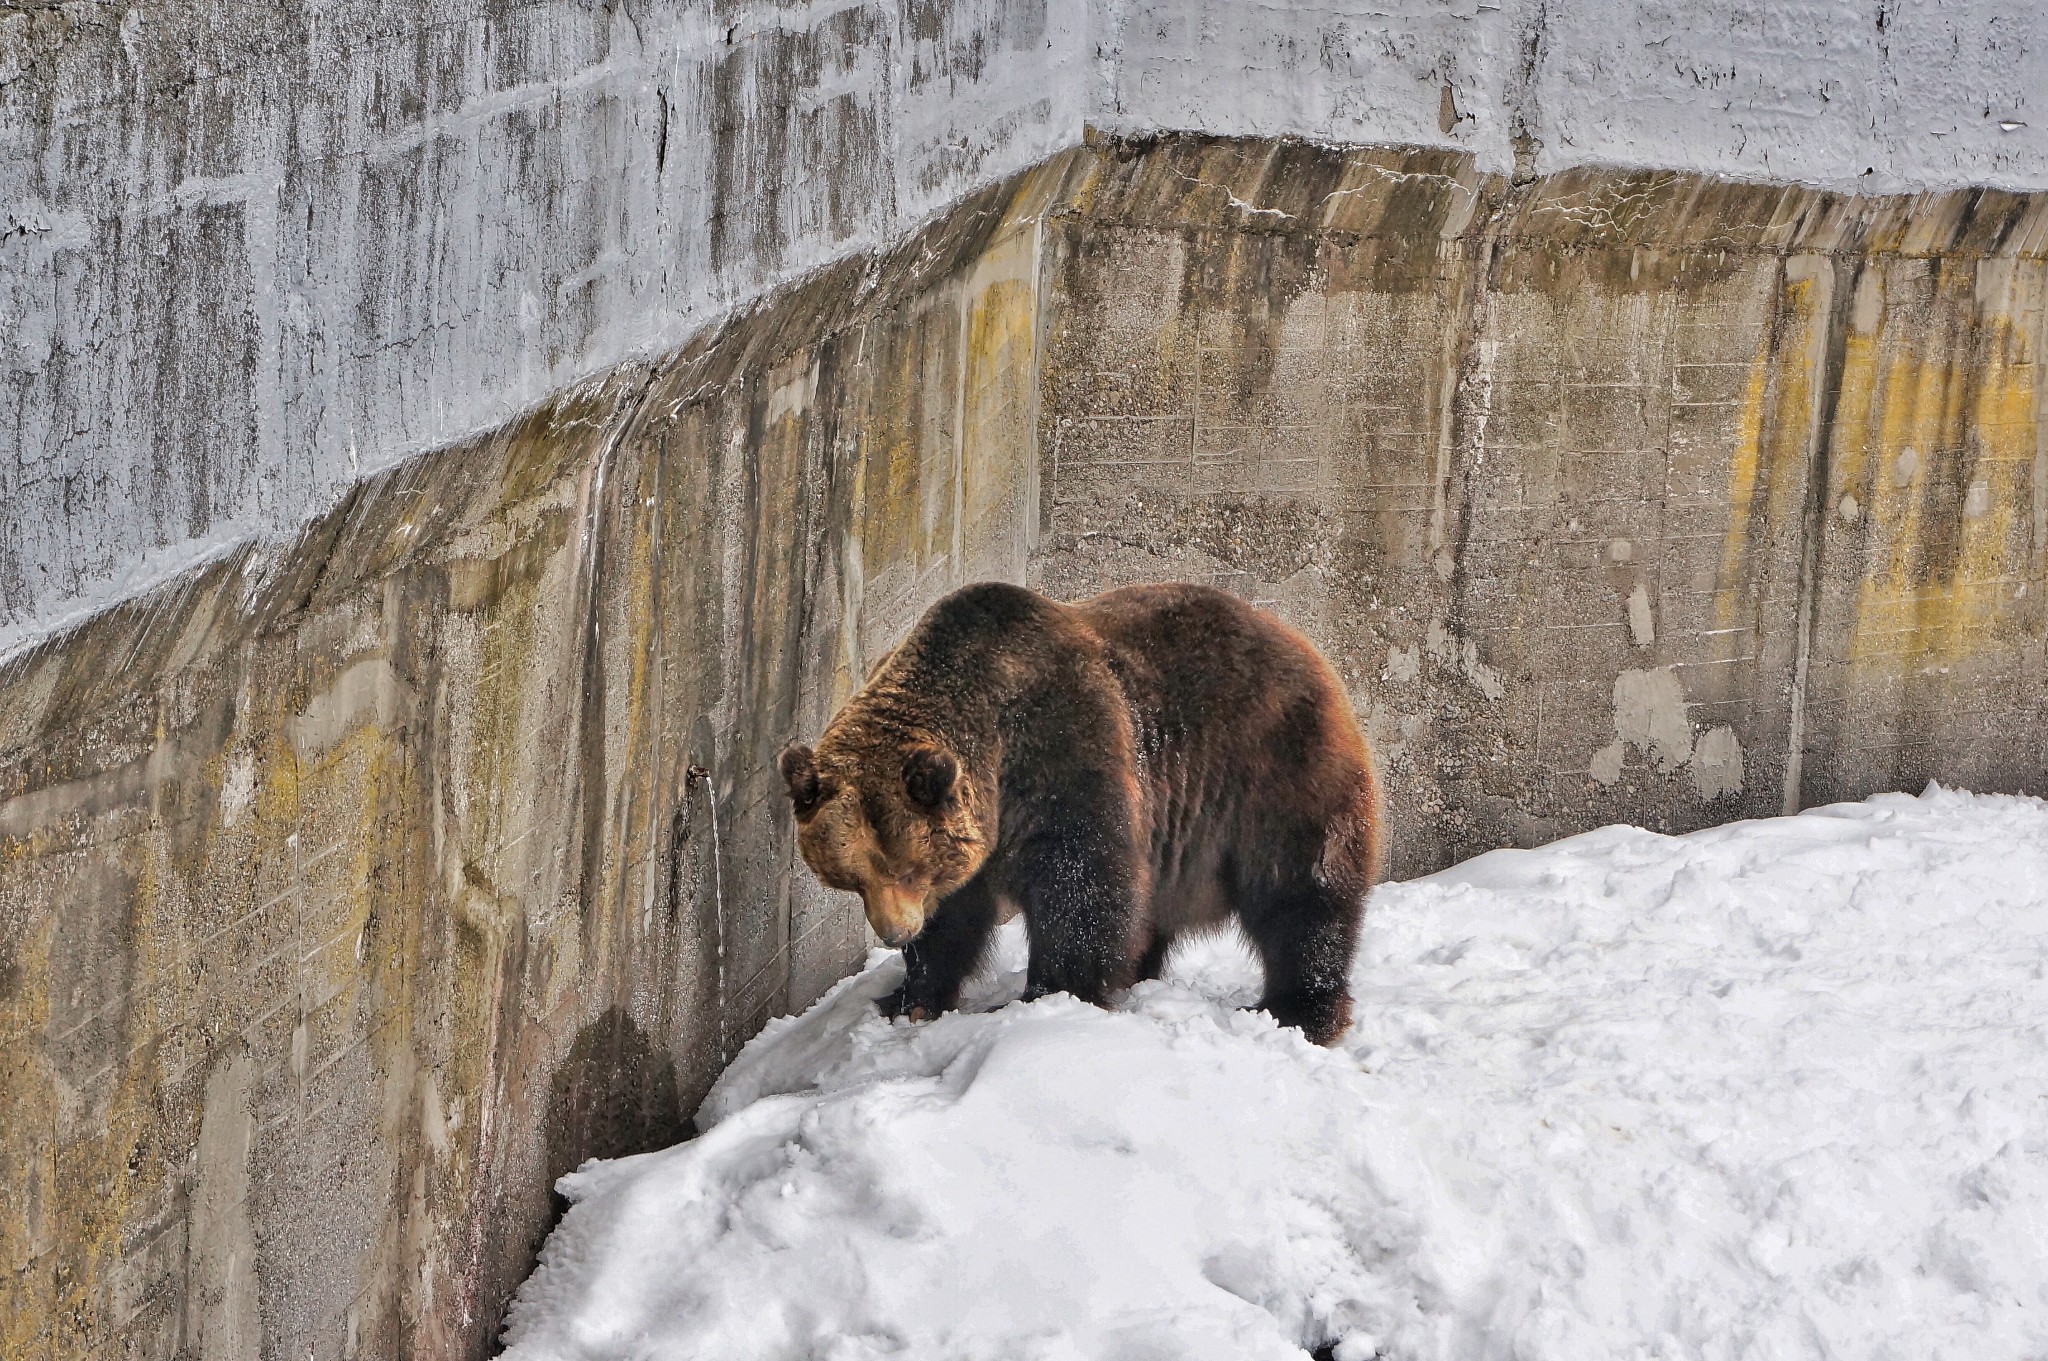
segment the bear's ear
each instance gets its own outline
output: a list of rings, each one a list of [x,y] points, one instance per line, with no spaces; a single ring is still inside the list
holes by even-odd
[[[944,808],[951,797],[958,774],[957,762],[950,753],[936,747],[920,746],[909,750],[904,759],[903,776],[907,794],[914,805],[927,812],[936,812]]]
[[[797,817],[803,820],[815,812],[827,792],[817,770],[812,750],[802,744],[792,744],[781,751],[778,764]]]

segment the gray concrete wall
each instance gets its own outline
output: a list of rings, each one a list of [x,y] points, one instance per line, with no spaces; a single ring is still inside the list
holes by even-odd
[[[773,755],[794,731],[814,731],[927,600],[969,578],[1022,576],[1029,541],[1037,208],[1056,174],[984,194],[892,256],[851,261],[656,364],[626,366],[493,434],[371,479],[289,545],[235,553],[0,669],[0,1186],[0,1356],[15,1359],[481,1356],[551,1219],[551,1182],[582,1160],[673,1143],[720,1062],[769,1017],[805,1005],[860,958],[868,941],[858,905],[798,874]]]
[[[1042,539],[1032,578],[1059,595],[1155,576],[1212,579],[1272,605],[1332,652],[1388,768],[1395,873],[1418,873],[1499,844],[1530,844],[1616,820],[1674,831],[1939,780],[2048,794],[2048,385],[2040,378],[2048,303],[2048,195],[1979,190],[1866,198],[1666,172],[1571,171],[1518,186],[1449,151],[1341,151],[1291,143],[1174,137],[1105,148],[1072,183],[1052,235],[1041,445]]]
[[[820,892],[794,858],[771,756],[788,736],[812,734],[926,601],[966,578],[1029,579],[1061,595],[1168,575],[1221,582],[1305,627],[1337,661],[1387,765],[1396,872],[1625,818],[1672,830],[1925,780],[2048,794],[2048,387],[2038,378],[2048,306],[2048,196],[1979,191],[1864,198],[1664,172],[1571,171],[1517,185],[1460,154],[1185,137],[1090,146],[977,196],[902,248],[846,261],[653,362],[623,366],[491,434],[373,477],[289,543],[240,550],[0,667],[0,1183],[0,1353],[12,1358],[479,1355],[548,1218],[550,1178],[582,1159],[670,1141],[722,1058],[770,1016],[802,1005],[855,962],[868,941],[853,902]]]
[[[31,0],[0,7],[0,656],[251,539],[293,534],[363,476],[485,432],[619,363],[662,354],[723,315],[832,258],[886,245],[970,191],[1079,143],[1084,123],[1124,134],[1169,130],[1434,146],[1470,153],[1481,172],[1527,177],[1591,165],[1634,165],[1888,190],[1980,183],[2048,187],[2048,51],[2030,2],[1960,0],[1930,6],[1831,0],[1641,5],[1608,0],[1355,4],[1339,0],[510,0],[327,0],[309,5]]]
[[[1087,88],[1084,16],[1078,0],[734,0],[713,5],[680,0],[336,0],[315,4],[41,1],[0,8],[0,655],[248,539],[293,533],[363,476],[488,431],[623,361],[665,353],[733,308],[831,259],[887,244],[966,194],[1079,141]]]
[[[2039,0],[1947,0],[1923,4],[1853,0],[1373,0],[1095,0],[1097,83],[1090,121],[1124,134],[1178,131],[1302,138],[1336,144],[1393,143],[1470,151],[1482,172],[1525,177],[1590,166],[1632,166],[1821,185],[1869,193],[1987,184],[2020,189],[2048,189],[2048,52]]]

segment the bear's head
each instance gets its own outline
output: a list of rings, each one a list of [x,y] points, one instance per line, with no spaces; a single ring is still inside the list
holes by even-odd
[[[987,859],[988,849],[975,790],[953,753],[932,742],[841,741],[829,730],[816,751],[798,744],[784,749],[778,762],[797,818],[799,848],[806,863],[826,886],[861,894],[868,921],[881,940],[899,947],[917,935],[940,898],[970,880]]]

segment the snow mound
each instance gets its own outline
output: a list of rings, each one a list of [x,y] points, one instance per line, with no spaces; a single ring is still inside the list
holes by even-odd
[[[922,1025],[879,1020],[867,1003],[896,984],[900,962],[884,951],[804,1015],[776,1023],[749,1045],[704,1103],[699,1139],[663,1152],[588,1165],[559,1183],[573,1205],[513,1307],[511,1361],[704,1358],[1279,1359],[1324,1347],[1337,1358],[1980,1358],[2043,1355],[2048,1341],[2048,802],[1930,790],[1672,837],[1613,827],[1532,851],[1501,851],[1374,895],[1354,973],[1358,1022],[1340,1048],[1320,1051],[1250,1011],[1259,976],[1231,939],[1183,946],[1166,980],[1141,986],[1114,1012],[1057,997],[1021,1004],[1017,935],[970,1011]]]

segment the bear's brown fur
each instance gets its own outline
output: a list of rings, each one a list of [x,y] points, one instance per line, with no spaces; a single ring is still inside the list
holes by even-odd
[[[1135,980],[1156,976],[1177,933],[1237,920],[1260,956],[1267,979],[1263,1007],[1325,1044],[1349,1026],[1348,973],[1364,899],[1378,867],[1378,792],[1371,759],[1340,682],[1310,643],[1275,619],[1225,592],[1181,583],[1127,587],[1067,606],[1017,586],[981,583],[940,599],[832,721],[815,748],[791,746],[781,756],[805,860],[826,885],[860,893],[875,932],[906,951],[907,981],[887,1007],[920,1018],[954,1007],[1006,904],[1022,910],[1030,943],[1029,996],[1062,990],[1097,1004]]]

